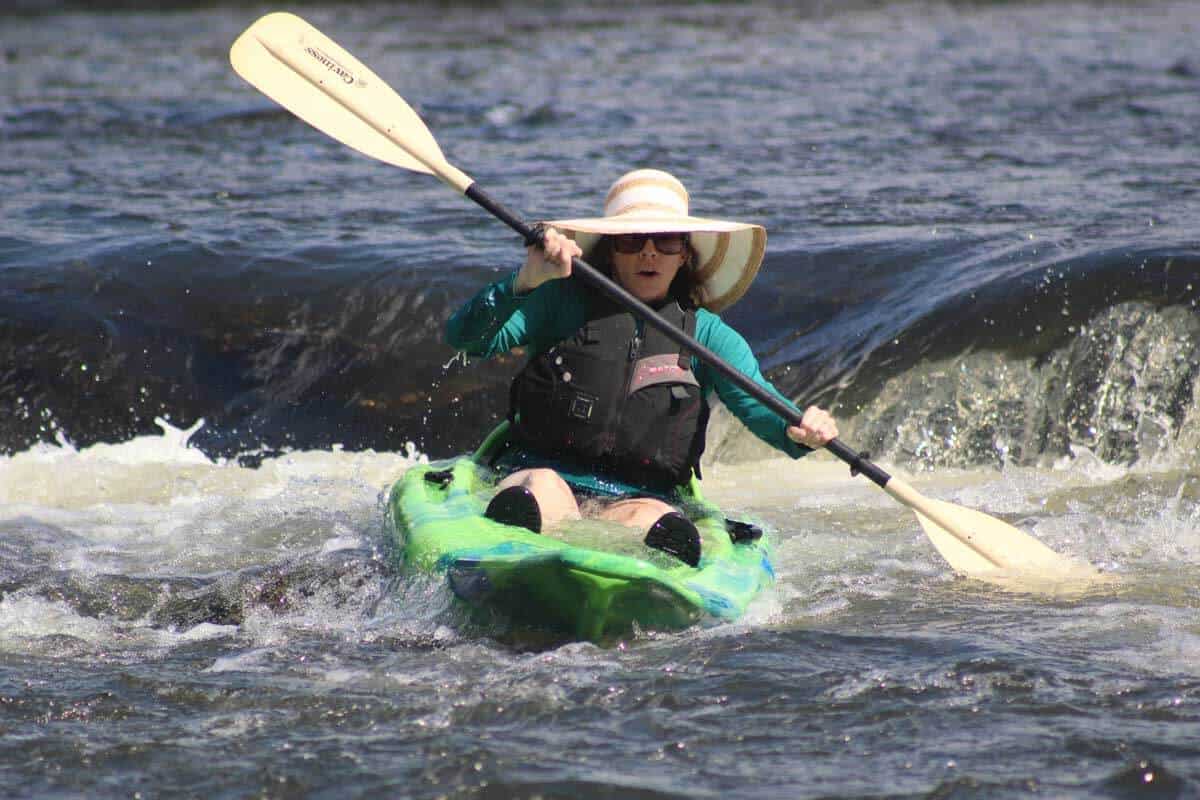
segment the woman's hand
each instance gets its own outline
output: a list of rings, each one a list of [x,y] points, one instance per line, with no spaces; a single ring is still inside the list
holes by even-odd
[[[516,294],[526,294],[549,280],[565,278],[571,274],[573,257],[582,257],[582,251],[576,243],[553,228],[547,228],[542,246],[532,246],[527,249],[527,258],[517,276],[514,286]]]
[[[833,417],[825,410],[815,406],[810,406],[804,412],[800,425],[796,426],[789,426],[786,430],[787,436],[793,441],[813,449],[819,449],[838,436],[838,427]]]

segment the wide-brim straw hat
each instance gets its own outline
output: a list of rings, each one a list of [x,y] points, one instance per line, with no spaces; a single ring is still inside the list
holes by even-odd
[[[689,216],[689,195],[682,183],[667,172],[650,169],[638,169],[625,174],[612,185],[606,197],[603,217],[551,221],[546,223],[574,239],[581,247],[585,258],[604,235],[648,233],[686,232],[698,256],[696,282],[699,288],[698,304],[716,313],[730,306],[745,294],[760,268],[766,245],[766,231],[761,225]]]

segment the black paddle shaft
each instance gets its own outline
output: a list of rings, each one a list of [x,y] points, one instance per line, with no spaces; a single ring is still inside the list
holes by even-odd
[[[802,419],[801,413],[736,369],[715,353],[669,322],[647,305],[583,260],[577,257],[573,261],[573,273],[579,275],[597,290],[634,313],[676,343],[693,353],[705,363],[723,375],[792,425],[799,425]],[[543,234],[522,220],[501,204],[489,197],[476,183],[472,183],[465,192],[466,196],[512,228],[528,241],[541,241]],[[850,466],[853,473],[861,473],[879,486],[884,487],[892,477],[868,459],[866,455],[857,452],[835,438],[826,444],[825,448]]]

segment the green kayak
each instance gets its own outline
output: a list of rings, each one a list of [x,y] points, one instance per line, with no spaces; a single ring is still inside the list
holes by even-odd
[[[677,506],[693,520],[704,541],[700,563],[695,569],[667,554],[646,547],[632,529],[596,520],[582,520],[565,530],[540,534],[487,519],[483,513],[494,491],[495,472],[486,465],[505,439],[506,425],[501,425],[473,455],[411,468],[391,489],[388,516],[403,569],[445,577],[452,591],[480,617],[511,630],[539,631],[571,639],[604,642],[637,630],[679,630],[699,623],[732,620],[742,616],[748,605],[774,578],[768,538],[755,526],[728,521],[717,507],[703,499],[697,479],[678,490]]]

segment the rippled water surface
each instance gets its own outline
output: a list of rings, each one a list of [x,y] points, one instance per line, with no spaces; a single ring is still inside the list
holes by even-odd
[[[267,7],[0,13],[0,462],[0,795],[19,797],[1013,797],[1188,798],[1200,793],[1200,536],[1197,290],[1200,286],[1200,61],[1194,53],[1200,15],[1194,3],[750,4],[640,4],[639,6],[398,4],[305,4],[299,11],[368,64],[421,112],[452,161],[529,218],[593,215],[612,179],[634,165],[668,168],[690,187],[695,213],[761,221],[771,238],[761,278],[725,318],[745,334],[776,382],[798,400],[833,406],[849,441],[931,496],[990,513],[1114,577],[1111,585],[1073,592],[1013,591],[954,577],[905,508],[827,456],[781,462],[717,412],[704,474],[709,497],[773,530],[778,581],[739,623],[633,636],[606,647],[503,642],[470,624],[438,583],[396,573],[382,501],[409,465],[468,449],[503,412],[515,361],[462,363],[440,340],[443,321],[472,291],[520,262],[520,244],[501,226],[435,182],[360,157],[280,111],[230,71],[227,47]]]

